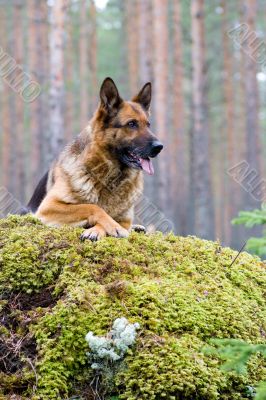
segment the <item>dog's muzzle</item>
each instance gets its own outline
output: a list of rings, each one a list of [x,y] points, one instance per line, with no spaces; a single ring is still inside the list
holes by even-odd
[[[163,148],[163,144],[162,143],[158,141],[154,141],[151,145],[149,157],[155,157],[160,153]]]

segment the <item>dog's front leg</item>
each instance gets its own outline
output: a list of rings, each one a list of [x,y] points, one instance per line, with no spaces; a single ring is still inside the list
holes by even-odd
[[[74,226],[89,226],[92,228],[85,229],[81,237],[83,239],[98,240],[106,235],[116,237],[128,237],[128,231],[117,222],[101,208],[94,204],[68,204],[51,197],[47,196],[43,201],[36,213],[36,216],[45,224],[53,226],[58,226],[66,224]]]

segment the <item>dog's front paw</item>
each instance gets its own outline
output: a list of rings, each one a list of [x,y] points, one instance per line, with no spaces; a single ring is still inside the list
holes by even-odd
[[[87,229],[86,228],[82,234],[81,233],[80,239],[83,241],[87,239],[93,241],[97,241],[106,236],[106,234],[104,230],[101,226],[94,226],[94,227]]]
[[[120,226],[117,228],[116,229],[116,237],[121,238],[127,238],[129,236],[129,232],[124,228]]]
[[[147,232],[145,227],[141,225],[135,224],[133,224],[131,228],[131,231],[134,231],[140,233],[145,233]]]
[[[117,223],[109,223],[104,226],[104,230],[105,229],[107,235],[112,237],[121,238],[126,238],[129,236],[129,232],[119,224]]]

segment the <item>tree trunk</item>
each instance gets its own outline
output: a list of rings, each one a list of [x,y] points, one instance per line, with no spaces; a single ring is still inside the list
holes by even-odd
[[[121,87],[125,88],[125,95],[129,95],[129,83],[128,85],[129,75],[128,55],[127,40],[124,39],[127,38],[127,21],[126,12],[127,10],[126,5],[126,1],[121,1],[116,5],[118,5],[118,9],[121,20],[121,28],[119,32],[120,50],[120,52],[118,62],[120,66],[117,76],[118,76],[118,80],[120,83]]]
[[[9,104],[10,89],[3,79],[2,83],[3,87],[3,95],[1,101],[1,112],[2,139],[1,156],[1,185],[8,189],[9,189],[10,185],[10,165],[11,143],[11,124]],[[0,14],[0,19],[1,41],[1,45],[4,51],[7,51],[8,41],[7,13],[7,9],[3,7]]]
[[[225,127],[226,149],[226,163],[224,163],[224,167],[221,171],[222,175],[221,179],[225,179],[226,170],[233,167],[236,163],[235,151],[237,144],[235,140],[235,99],[233,81],[233,75],[232,55],[230,51],[230,46],[228,32],[230,28],[228,24],[228,10],[227,12],[228,5],[226,0],[222,0],[221,5],[223,9],[222,27],[223,49],[223,58],[224,68],[223,75],[225,114]],[[235,199],[235,186],[230,176],[226,176],[226,184],[224,196],[225,210],[224,208],[225,234],[225,240],[228,245],[231,241],[231,221],[236,212]]]
[[[169,195],[170,191],[169,186],[169,172],[171,167],[169,164],[169,151],[170,153],[168,138],[167,114],[168,108],[168,20],[167,16],[168,12],[168,0],[153,0],[153,39],[154,57],[153,61],[154,69],[153,111],[156,129],[155,132],[164,145],[164,149],[158,158],[158,181],[157,188],[158,204],[161,210],[168,216],[170,216],[169,210]]]
[[[256,182],[251,182],[250,185],[251,191],[245,191],[244,198],[246,207],[250,209],[259,207],[261,200],[256,199],[251,192],[253,187],[259,184],[261,177],[260,152],[261,145],[259,136],[258,115],[258,98],[257,69],[256,63],[251,55],[252,51],[251,45],[247,39],[243,44],[245,50],[244,53],[245,82],[246,116],[246,153],[245,158],[249,165],[250,170],[255,169],[257,176]],[[248,25],[250,32],[255,32],[256,28],[255,25],[255,21],[257,9],[257,4],[256,0],[247,0],[244,9],[244,20]]]
[[[193,69],[192,80],[193,102],[193,125],[191,143],[191,170],[193,186],[194,214],[195,212],[194,223],[194,230],[196,235],[208,239],[214,239],[214,216],[210,174],[209,151],[209,141],[206,104],[206,76],[205,53],[204,30],[204,0],[191,0],[191,18],[192,40],[192,65]]]
[[[138,35],[141,39],[138,43],[139,75],[139,88],[147,82],[153,82],[152,53],[152,29],[153,25],[152,10],[152,0],[137,0],[138,14],[139,18],[138,19],[139,24],[138,29]],[[155,176],[149,176],[145,175],[144,194],[152,201],[154,197]],[[151,110],[151,123],[153,128],[153,122],[154,120],[153,115],[153,110]]]
[[[125,10],[127,33],[127,47],[129,78],[129,82],[130,96],[136,95],[138,88],[138,40],[139,42],[138,33],[138,15],[137,11],[136,2],[131,0],[125,0]]]
[[[181,19],[181,2],[173,0],[173,5],[173,76],[173,136],[171,142],[171,167],[171,203],[173,210],[173,216],[176,222],[176,227],[178,234],[186,235],[187,194],[188,183],[186,178],[187,174],[185,155],[185,144],[184,140],[185,132],[185,118],[183,86],[184,79],[183,60],[182,42]]]
[[[9,107],[10,129],[10,151],[8,184],[8,188],[12,194],[17,198],[19,197],[18,184],[18,170],[17,147],[17,124],[16,101],[16,97],[18,94],[10,87],[7,88],[9,93],[8,98]],[[12,22],[14,17],[14,11],[13,4],[8,4],[11,18],[7,17],[7,32],[8,38],[6,51],[9,55],[14,56],[16,47],[15,44],[17,38],[14,33]],[[9,73],[6,77],[6,79],[9,83],[15,76],[15,70]]]
[[[81,0],[80,5],[80,30],[79,53],[80,57],[79,62],[80,69],[79,73],[80,77],[80,123],[81,131],[85,127],[88,121],[89,117],[89,108],[88,85],[88,41],[89,37],[88,32],[88,14],[87,16],[88,11],[87,4],[86,0]]]
[[[29,119],[30,141],[30,148],[29,152],[30,156],[30,168],[28,169],[27,176],[28,187],[27,190],[29,196],[31,193],[39,178],[40,163],[41,155],[40,156],[41,143],[40,128],[38,124],[38,117],[37,119],[39,104],[39,98],[29,104]],[[37,43],[37,37],[36,30],[37,32],[36,0],[28,0],[27,3],[28,29],[28,50],[29,58],[28,56],[29,70],[30,75],[34,80],[38,81],[38,68],[39,66],[37,54],[39,54]]]
[[[138,47],[139,61],[139,67],[140,85],[142,85],[149,81],[151,82],[153,81],[152,58],[152,25],[153,21],[152,16],[152,0],[137,0],[138,18],[139,27],[138,28],[138,36],[142,39],[138,41],[139,49]]]
[[[49,144],[50,150],[47,155],[48,160],[51,161],[57,156],[62,146],[64,139],[64,122],[63,118],[64,94],[64,81],[63,77],[64,69],[64,30],[66,11],[68,2],[65,0],[57,0],[52,3],[50,11],[51,11],[50,18],[51,23],[50,30],[49,46],[50,52],[50,131],[50,135]]]
[[[39,97],[35,100],[36,104],[37,121],[39,138],[38,142],[40,146],[39,153],[40,153],[39,174],[42,175],[47,170],[49,166],[46,161],[46,155],[49,149],[47,136],[49,131],[49,126],[47,117],[49,112],[48,105],[48,94],[45,88],[49,77],[49,46],[48,39],[49,35],[47,18],[48,20],[48,6],[46,2],[36,0],[35,4],[36,10],[36,45],[38,70],[37,71],[37,80],[42,88],[42,91]]]
[[[16,129],[16,149],[17,165],[16,169],[17,173],[17,194],[20,201],[24,203],[25,199],[25,184],[24,153],[24,102],[21,96],[17,92],[15,95]],[[23,56],[24,52],[23,39],[22,14],[22,7],[23,5],[22,0],[16,0],[14,7],[13,23],[14,29],[14,37],[15,35],[14,45],[15,49],[14,56],[17,64],[23,66]],[[19,71],[14,78],[19,79],[19,75],[21,74],[19,69]]]
[[[65,98],[66,98],[65,105],[65,141],[69,142],[73,139],[74,135],[75,104],[74,97],[75,99],[74,92],[74,54],[75,54],[74,50],[73,35],[73,18],[70,13],[67,17],[67,31],[66,40],[65,57],[66,61],[65,76],[66,87]]]
[[[49,163],[47,159],[47,154],[49,154],[49,135],[48,112],[48,96],[45,88],[48,77],[48,23],[47,25],[48,10],[47,3],[36,0],[28,0],[27,4],[28,26],[28,54],[29,70],[31,78],[39,84],[41,88],[41,93],[34,101],[29,104],[30,122],[30,148],[29,152],[31,161],[31,167],[27,175],[28,187],[27,191],[29,197],[38,180],[44,173],[48,169]]]
[[[91,93],[90,110],[91,114],[94,112],[98,103],[98,90],[97,67],[97,25],[96,21],[97,17],[97,12],[94,0],[90,0],[90,6],[89,33],[90,42],[89,49],[89,58],[90,78],[91,86],[90,95]]]

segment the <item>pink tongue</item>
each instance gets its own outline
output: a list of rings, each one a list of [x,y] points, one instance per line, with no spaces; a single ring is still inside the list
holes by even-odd
[[[153,162],[149,159],[146,159],[140,158],[140,162],[143,170],[149,174],[149,175],[153,175],[154,173],[154,169],[152,163]]]

